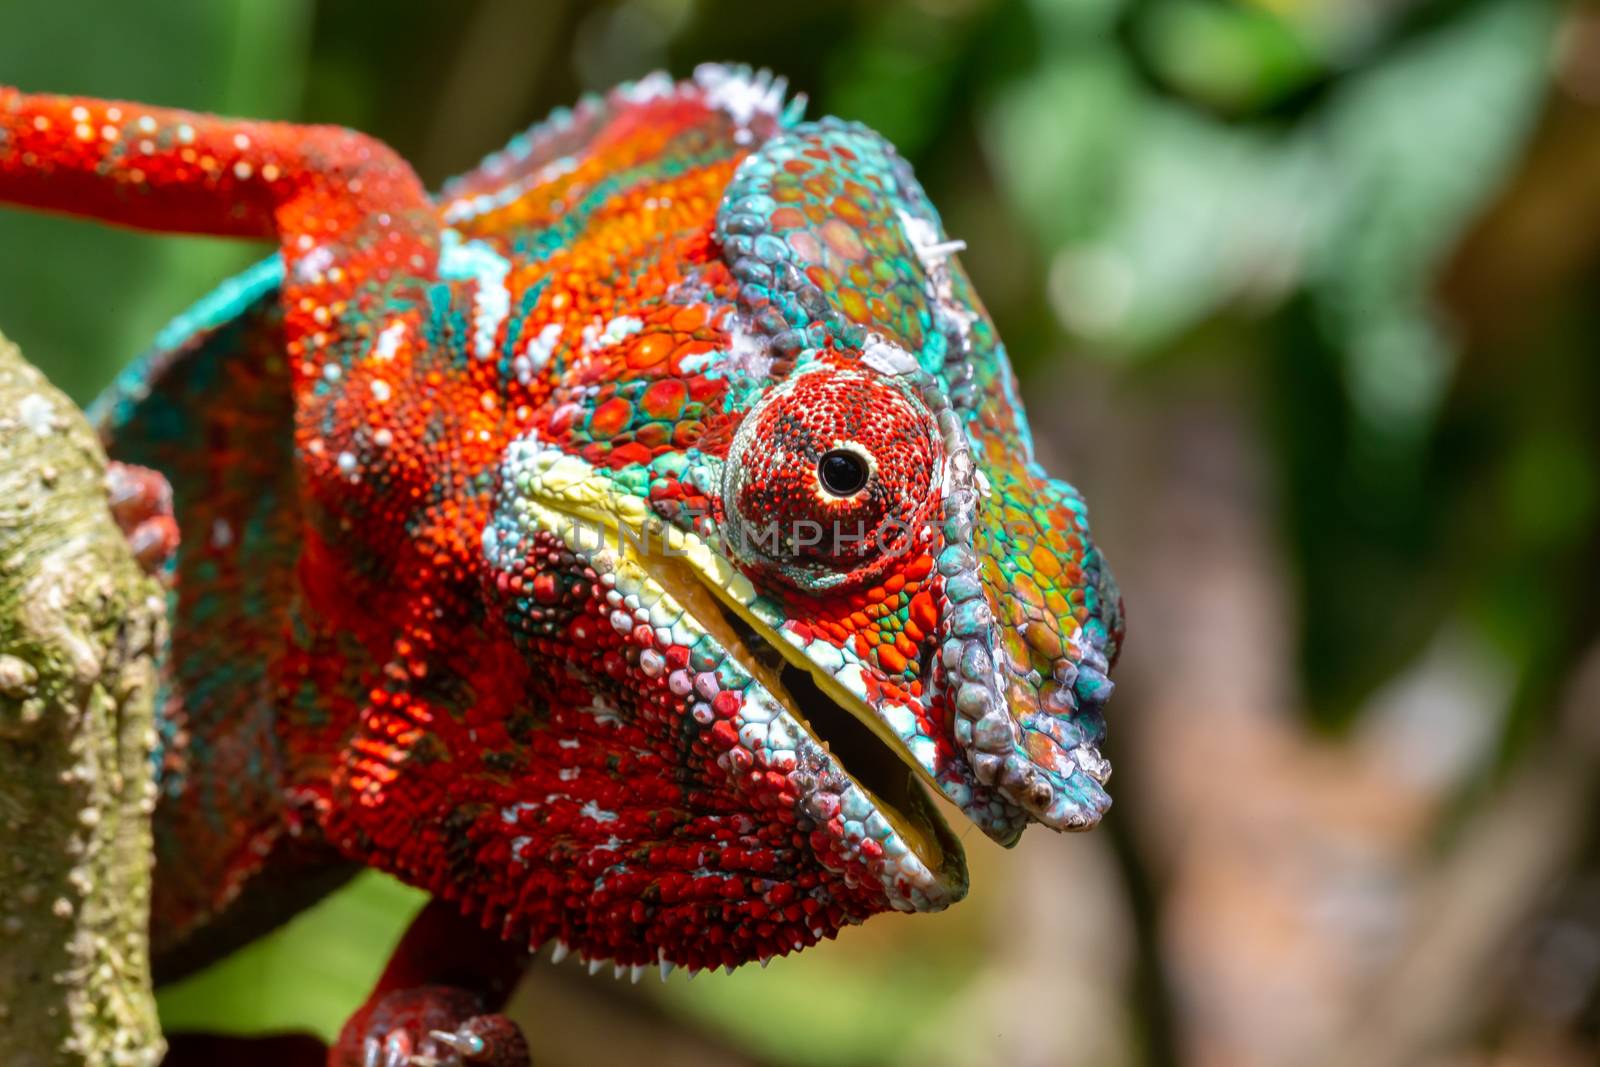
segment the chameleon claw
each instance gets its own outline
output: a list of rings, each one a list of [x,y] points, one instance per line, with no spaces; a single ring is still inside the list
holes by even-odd
[[[383,1067],[409,1067],[412,1058],[413,1048],[409,1035],[403,1029],[390,1032],[383,1044],[384,1055]]]
[[[483,1038],[469,1032],[433,1030],[429,1036],[435,1041],[446,1046],[462,1056],[470,1058],[479,1056],[486,1050],[486,1043]]]
[[[562,940],[556,940],[552,949],[551,956],[551,960],[552,964],[559,964],[566,958],[570,951],[568,946]]]
[[[363,1067],[381,1067],[382,1047],[376,1037],[367,1037],[363,1045]]]

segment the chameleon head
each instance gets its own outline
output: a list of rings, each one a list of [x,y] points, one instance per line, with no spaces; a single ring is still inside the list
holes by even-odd
[[[678,779],[636,778],[663,790],[643,831],[602,796],[582,827],[610,840],[676,835],[651,851],[654,873],[625,862],[594,882],[606,899],[660,891],[691,919],[671,920],[652,902],[650,920],[723,933],[685,948],[671,931],[644,934],[673,960],[735,961],[799,946],[880,909],[935,910],[961,897],[967,884],[960,849],[924,791],[927,784],[1007,845],[1033,820],[1057,829],[1089,829],[1108,808],[1101,711],[1121,634],[1121,598],[1090,537],[1081,497],[1038,467],[1005,352],[920,187],[887,143],[864,127],[832,120],[784,126],[773,118],[724,184],[710,234],[691,234],[662,305],[641,305],[626,336],[576,365],[588,384],[510,448],[500,473],[501,496],[484,540],[499,608],[541,656],[607,648],[554,671],[555,708],[610,691],[623,710],[610,725],[660,723],[678,747]],[[676,413],[675,441],[691,404],[699,431],[681,447],[642,449],[655,408]],[[565,936],[621,960],[635,953],[636,930],[606,948],[592,925]],[[672,322],[700,329],[667,345],[638,323]],[[668,809],[703,812],[669,828]],[[718,828],[709,811],[749,813]],[[586,770],[559,787],[569,796],[589,777]],[[583,752],[602,751],[586,732]]]

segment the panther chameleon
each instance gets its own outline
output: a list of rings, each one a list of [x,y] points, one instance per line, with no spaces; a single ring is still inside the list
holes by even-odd
[[[282,922],[365,864],[434,894],[376,990],[327,1055],[330,1064],[526,1063],[522,1037],[497,1009],[531,950],[543,945],[627,972],[739,965],[804,948],[878,912],[942,910],[967,890],[963,852],[924,787],[1008,846],[1031,821],[1062,831],[1093,827],[1108,807],[1102,711],[1122,634],[1122,604],[1075,489],[1039,468],[1007,355],[924,191],[887,141],[858,123],[805,119],[780,78],[739,67],[703,66],[686,82],[656,74],[556,113],[432,197],[392,149],[347,129],[224,119],[162,108],[0,89],[0,200],[153,230],[276,239],[280,250],[183,314],[94,408],[114,461],[113,507],[142,557],[169,579],[173,628],[155,756],[159,786],[151,939],[159,978],[185,974]]]

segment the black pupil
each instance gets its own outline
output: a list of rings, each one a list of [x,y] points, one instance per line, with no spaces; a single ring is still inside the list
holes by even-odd
[[[861,456],[849,450],[838,449],[830,451],[822,456],[818,465],[819,478],[825,490],[833,495],[843,497],[853,495],[865,486],[868,475],[867,464]]]

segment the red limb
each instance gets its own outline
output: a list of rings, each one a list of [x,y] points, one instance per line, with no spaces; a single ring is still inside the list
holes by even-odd
[[[288,338],[307,357],[328,346],[339,326],[329,310],[351,300],[362,285],[413,284],[434,274],[440,240],[438,215],[412,168],[383,143],[345,128],[225,119],[186,111],[86,98],[27,94],[0,85],[0,200],[143,229],[278,240],[288,267],[284,288]]]
[[[351,1017],[328,1056],[329,1067],[363,1065],[371,1042],[387,1052],[394,1047],[434,1054],[448,1064],[453,1051],[462,1062],[489,1067],[525,1067],[529,1062],[527,1045],[516,1025],[498,1012],[531,959],[525,950],[466,920],[451,903],[435,900],[423,909],[400,942],[366,1004]]]

